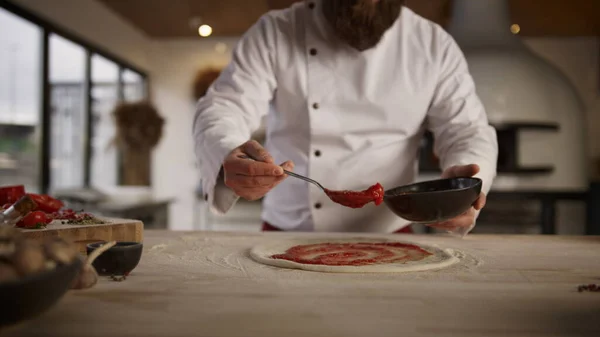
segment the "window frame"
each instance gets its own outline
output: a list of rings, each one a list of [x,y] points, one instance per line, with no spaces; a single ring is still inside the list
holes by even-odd
[[[119,67],[118,86],[118,102],[124,102],[124,83],[123,74],[126,69],[140,75],[143,82],[145,99],[150,100],[150,80],[147,71],[131,63],[103,48],[83,38],[67,29],[60,27],[22,7],[7,0],[0,0],[0,8],[5,10],[39,27],[42,31],[41,46],[41,87],[42,85],[40,114],[41,118],[40,179],[40,192],[48,193],[51,177],[50,162],[51,140],[51,88],[49,76],[49,41],[52,34],[58,35],[84,48],[86,55],[84,84],[86,93],[84,106],[86,117],[84,163],[84,188],[90,187],[91,179],[92,135],[94,131],[92,123],[92,98],[91,94],[92,86],[92,56],[96,54],[113,62]],[[116,167],[119,186],[121,183],[121,163],[118,158]]]

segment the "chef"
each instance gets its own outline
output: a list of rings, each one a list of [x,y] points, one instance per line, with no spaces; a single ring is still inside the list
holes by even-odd
[[[443,177],[476,176],[483,180],[482,194],[469,211],[449,221],[429,225],[454,231],[469,231],[474,225],[495,176],[498,149],[495,131],[489,124],[462,52],[449,34],[443,28],[411,11],[401,0],[308,0],[264,15],[242,37],[233,52],[232,60],[198,103],[193,126],[193,134],[205,197],[214,212],[225,215],[240,198],[251,200],[263,199],[263,229],[290,231],[349,232],[410,232],[410,223],[396,216],[384,206],[371,203],[360,209],[348,208],[332,202],[318,187],[284,174],[282,168],[310,177],[331,190],[363,190],[377,182],[387,188],[413,183],[418,173],[418,149],[425,130],[430,130],[435,136],[435,152],[439,157]],[[266,142],[263,146],[250,138],[266,115]]]

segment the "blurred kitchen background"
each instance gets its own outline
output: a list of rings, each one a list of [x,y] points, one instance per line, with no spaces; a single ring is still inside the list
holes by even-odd
[[[220,217],[209,213],[199,186],[200,179],[194,156],[191,126],[196,101],[225,66],[239,37],[266,11],[290,6],[295,0],[0,0],[0,185],[24,184],[29,191],[51,193],[68,201],[71,206],[108,215],[142,219],[148,228],[259,231],[261,203],[240,201],[231,213]],[[474,233],[600,234],[600,0],[408,0],[408,7],[443,26],[456,38],[465,53],[491,122],[497,127],[500,144],[499,174]],[[431,136],[424,137],[420,156],[421,180],[439,176],[436,159],[431,150]],[[264,129],[256,132],[256,139],[264,139]]]

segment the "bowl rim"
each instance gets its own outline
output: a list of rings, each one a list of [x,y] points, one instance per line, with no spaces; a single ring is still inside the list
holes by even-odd
[[[417,182],[411,184],[398,186],[384,191],[384,199],[391,198],[401,197],[409,195],[420,195],[435,194],[455,192],[463,191],[472,189],[482,185],[482,179],[477,177],[454,177],[450,178],[444,178],[438,179],[428,180]],[[403,189],[408,188],[426,183],[438,182],[445,181],[450,181],[452,180],[469,180],[475,182],[471,185],[463,188],[441,190],[429,191],[411,192],[400,194],[392,194],[392,191],[401,188]]]
[[[9,285],[12,286],[32,282],[36,282],[64,269],[68,269],[74,267],[80,269],[83,267],[84,262],[80,257],[76,257],[71,264],[58,264],[55,268],[32,274],[21,277],[17,279],[4,282],[0,282],[0,291],[4,287]]]
[[[143,246],[143,242],[127,241],[117,241],[116,245],[108,249],[107,251],[121,250],[128,249],[135,249],[142,248]],[[86,249],[90,249],[93,250],[97,249],[101,245],[106,243],[109,241],[105,241],[101,240],[96,242],[90,243],[86,245]]]

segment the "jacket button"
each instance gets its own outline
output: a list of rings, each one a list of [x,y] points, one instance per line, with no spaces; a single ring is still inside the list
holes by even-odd
[[[312,1],[311,3],[308,4],[309,9],[314,9],[315,5]]]
[[[320,106],[319,103],[313,103],[312,107],[315,109],[319,109]]]
[[[310,55],[314,56],[317,55],[317,50],[315,48],[311,48],[310,51]]]
[[[322,207],[321,203],[317,203],[313,206],[317,209],[320,209]]]
[[[316,150],[314,153],[315,156],[317,157],[321,156],[321,151],[320,150]]]

